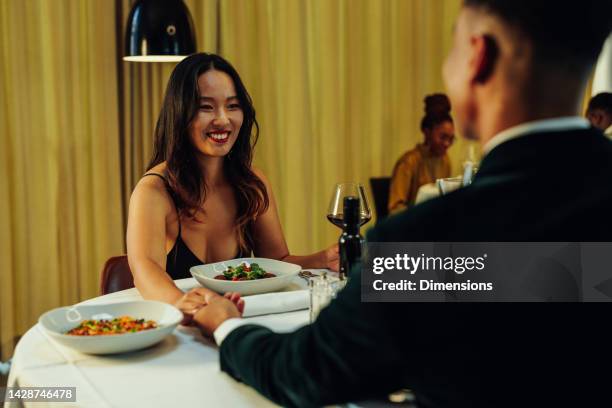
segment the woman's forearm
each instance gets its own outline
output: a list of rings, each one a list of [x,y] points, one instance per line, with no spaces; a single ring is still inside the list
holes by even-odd
[[[143,260],[136,263],[133,273],[135,285],[144,299],[162,301],[173,305],[183,294],[181,290],[177,288],[173,281],[163,269],[155,262],[148,260]]]
[[[299,256],[301,255],[288,255],[280,260],[291,263],[299,265],[303,268],[310,268],[319,269],[328,268],[325,255],[325,250],[309,255]]]

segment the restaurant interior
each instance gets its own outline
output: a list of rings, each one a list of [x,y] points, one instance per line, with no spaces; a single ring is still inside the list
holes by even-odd
[[[336,244],[342,232],[330,219],[332,202],[338,195],[338,183],[353,183],[369,207],[360,235],[364,235],[388,214],[389,184],[399,158],[423,141],[424,99],[429,95],[446,93],[441,67],[452,45],[455,24],[462,0],[171,0],[0,0],[0,305],[0,386],[76,386],[79,406],[117,406],[101,378],[141,376],[143,385],[164,370],[173,370],[181,364],[209,381],[207,406],[267,406],[273,403],[219,371],[215,344],[196,336],[191,328],[155,347],[123,354],[81,355],[43,332],[45,312],[86,301],[100,306],[100,295],[111,294],[112,302],[139,300],[138,291],[119,292],[135,285],[118,281],[108,260],[118,259],[125,270],[128,245],[126,237],[131,194],[145,173],[154,151],[154,134],[172,71],[186,55],[205,52],[219,55],[234,65],[251,97],[260,131],[253,152],[253,166],[261,170],[273,192],[282,231],[291,254],[309,254]],[[480,143],[463,138],[458,127],[447,146],[448,178],[466,179],[466,163],[475,173],[482,155]],[[580,115],[584,117],[591,96],[612,90],[612,41],[609,37],[585,93]],[[300,310],[299,319],[261,313],[254,321],[288,332],[308,322],[308,310]],[[445,194],[434,176],[407,206]],[[154,26],[176,41],[171,49],[156,49],[155,36],[147,37]],[[171,401],[159,391],[141,400],[131,397],[122,401],[160,406]],[[143,28],[152,3],[162,8],[148,27]],[[295,276],[295,286],[313,291],[308,276]],[[401,392],[386,403],[410,404],[409,392]],[[190,359],[201,354],[204,362],[198,369]],[[128,388],[114,381],[121,393]],[[173,16],[172,24],[163,21],[165,17]],[[42,348],[37,341],[53,343]],[[327,268],[310,268],[316,273]]]

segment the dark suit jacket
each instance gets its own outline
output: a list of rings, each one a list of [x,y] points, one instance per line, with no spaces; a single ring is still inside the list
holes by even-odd
[[[252,386],[272,400],[284,406],[314,406],[381,396],[403,387],[413,388],[423,407],[487,407],[610,406],[611,360],[612,341],[607,329],[612,310],[609,304],[533,303],[480,304],[476,303],[360,303],[360,271],[355,270],[345,290],[329,307],[323,310],[315,323],[288,334],[277,334],[256,325],[243,326],[230,333],[221,346],[221,368],[234,377]],[[379,224],[368,235],[368,241],[612,241],[612,143],[596,130],[578,130],[527,135],[496,146],[483,160],[478,175],[472,185],[399,214]]]

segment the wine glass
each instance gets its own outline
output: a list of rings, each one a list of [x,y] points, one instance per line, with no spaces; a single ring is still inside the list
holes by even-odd
[[[437,179],[436,181],[440,195],[444,195],[449,193],[462,187],[463,185],[463,177],[452,177],[448,178]]]
[[[340,228],[343,228],[343,213],[344,197],[351,196],[359,198],[360,208],[360,227],[371,219],[371,212],[367,197],[363,185],[359,183],[340,183],[335,185],[327,212],[327,218],[331,223]]]

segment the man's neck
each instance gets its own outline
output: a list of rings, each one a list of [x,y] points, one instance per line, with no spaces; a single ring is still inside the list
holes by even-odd
[[[515,84],[509,84],[504,78],[499,78],[477,95],[477,109],[474,129],[481,145],[485,145],[491,138],[505,130],[525,123],[557,118],[576,116],[581,111],[584,92],[588,78],[569,78],[563,74],[551,72],[540,74],[528,78],[518,75]]]
[[[479,141],[482,147],[494,137],[503,131],[522,124],[532,122],[549,119],[577,116],[577,109],[573,107],[564,107],[556,109],[535,109],[527,110],[519,106],[512,108],[510,104],[505,107],[499,105],[495,110],[495,106],[488,108],[489,113],[485,113],[480,124],[476,129]]]

